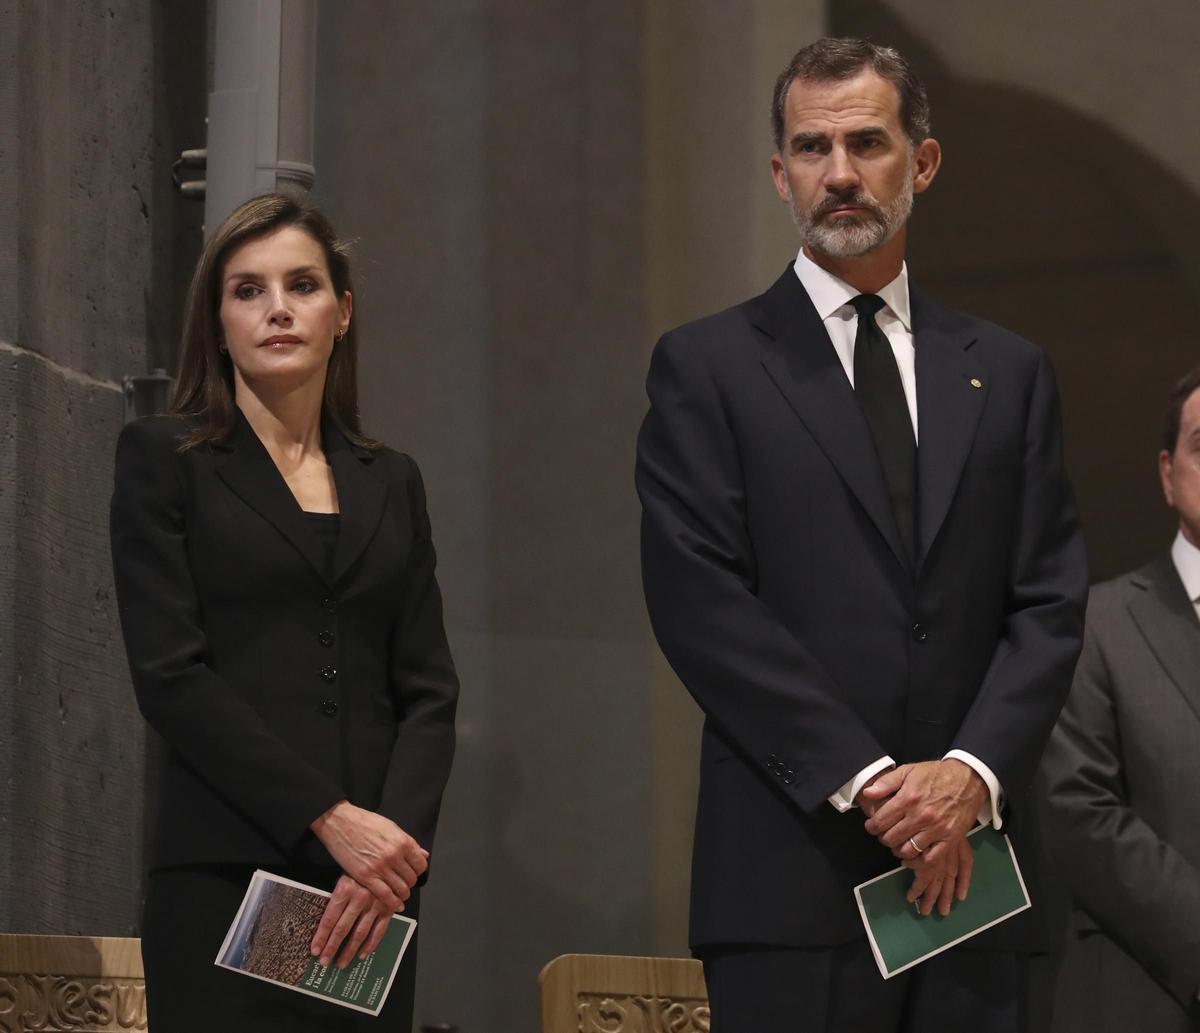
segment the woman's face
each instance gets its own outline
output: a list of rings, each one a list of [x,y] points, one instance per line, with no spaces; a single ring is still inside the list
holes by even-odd
[[[285,226],[243,244],[229,254],[222,272],[220,318],[224,342],[235,369],[235,380],[255,388],[292,389],[315,377],[323,383],[335,336],[344,333],[350,322],[352,300],[349,291],[337,297],[321,245],[302,228]]]

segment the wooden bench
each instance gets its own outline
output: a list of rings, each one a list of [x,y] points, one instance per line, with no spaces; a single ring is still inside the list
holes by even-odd
[[[709,1011],[702,966],[697,960],[673,958],[567,954],[554,959],[544,967],[539,977],[542,1033],[708,1033]]]
[[[72,936],[44,936],[0,934],[0,1033],[50,1033],[63,1030],[72,1033],[120,1033],[147,1030],[143,967],[139,939]]]

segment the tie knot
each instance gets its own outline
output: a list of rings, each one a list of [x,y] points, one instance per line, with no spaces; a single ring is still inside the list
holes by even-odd
[[[859,319],[874,317],[885,305],[884,299],[874,294],[861,294],[850,300],[849,304],[855,309]]]

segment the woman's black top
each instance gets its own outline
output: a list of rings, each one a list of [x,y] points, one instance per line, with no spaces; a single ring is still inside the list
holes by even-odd
[[[333,570],[334,557],[340,526],[340,513],[322,513],[305,511],[305,517],[320,541],[325,554],[326,561],[325,568],[328,573]]]

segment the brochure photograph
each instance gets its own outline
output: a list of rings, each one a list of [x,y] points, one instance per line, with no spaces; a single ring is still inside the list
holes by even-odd
[[[364,959],[356,959],[344,969],[322,965],[310,952],[310,945],[331,894],[260,870],[254,873],[243,901],[228,931],[215,962],[217,966],[369,1014],[379,1015],[417,924],[415,920],[396,914],[379,947]]]

